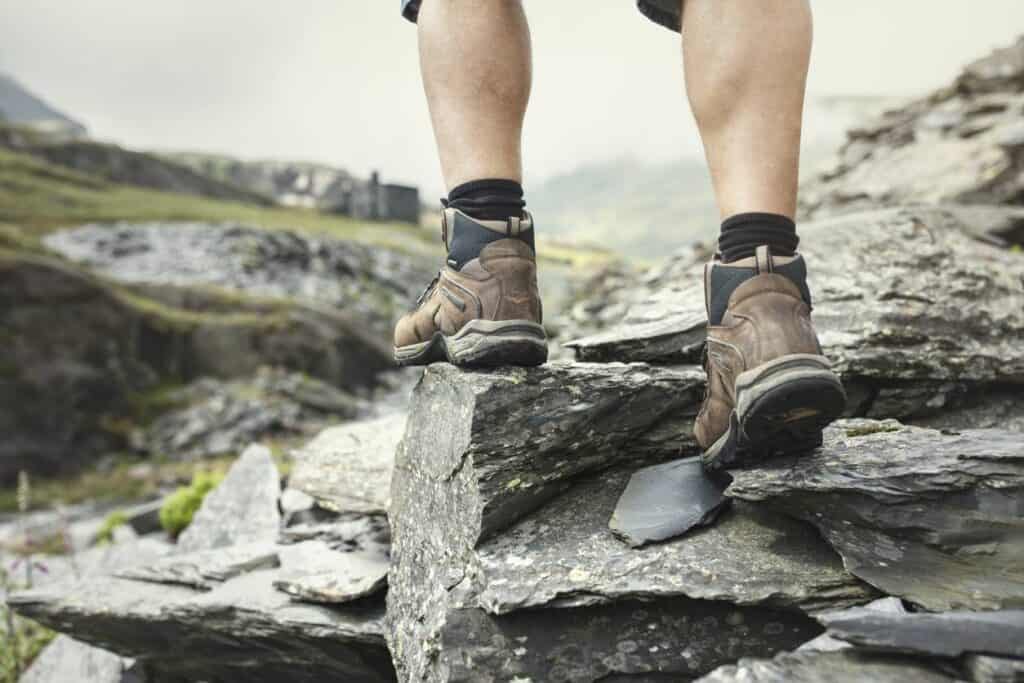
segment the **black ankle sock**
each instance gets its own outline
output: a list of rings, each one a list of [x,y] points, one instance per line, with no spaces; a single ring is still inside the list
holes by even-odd
[[[790,256],[794,255],[799,242],[794,221],[785,216],[767,213],[744,213],[731,216],[722,223],[719,241],[719,249],[723,262],[728,263],[754,256],[757,246],[768,245],[773,256]]]
[[[457,209],[469,216],[478,220],[506,220],[511,217],[521,217],[525,204],[523,197],[524,192],[521,184],[515,181],[503,179],[483,179],[463,183],[451,190],[447,199],[441,199],[444,207]]]

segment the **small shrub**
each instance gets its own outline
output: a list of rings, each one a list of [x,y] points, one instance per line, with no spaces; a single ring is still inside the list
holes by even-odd
[[[206,495],[219,484],[223,477],[220,473],[196,472],[190,485],[178,489],[164,500],[160,512],[160,521],[164,530],[173,537],[177,537],[191,522],[194,514],[199,508]]]
[[[122,510],[114,510],[104,520],[96,536],[96,544],[107,544],[112,543],[115,530],[129,521],[126,513]]]

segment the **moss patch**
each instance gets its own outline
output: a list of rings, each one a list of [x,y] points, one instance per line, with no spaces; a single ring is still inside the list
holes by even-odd
[[[195,513],[201,505],[206,495],[218,485],[223,478],[223,474],[212,472],[196,472],[190,485],[180,488],[165,499],[159,514],[161,524],[165,531],[173,537],[177,537],[191,522]]]

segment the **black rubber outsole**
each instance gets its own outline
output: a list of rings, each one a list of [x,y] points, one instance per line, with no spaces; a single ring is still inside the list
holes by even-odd
[[[728,469],[758,462],[777,455],[797,455],[810,452],[822,445],[822,432],[827,425],[843,414],[847,398],[838,380],[831,381],[819,378],[795,379],[772,389],[750,404],[741,419],[734,410],[725,442],[712,456],[706,453],[701,457],[708,470]]]
[[[529,367],[542,365],[547,361],[548,353],[546,342],[539,339],[502,339],[477,350],[472,350],[456,355],[451,353],[445,334],[436,331],[429,344],[420,352],[414,355],[400,358],[396,349],[395,361],[400,366],[424,366],[436,362],[448,362],[461,367],[482,367],[518,366]]]

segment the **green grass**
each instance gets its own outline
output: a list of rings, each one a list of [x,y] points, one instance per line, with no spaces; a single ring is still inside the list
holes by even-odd
[[[27,155],[0,148],[0,223],[15,224],[23,229],[20,240],[31,240],[55,229],[90,222],[143,221],[179,221],[238,222],[267,229],[285,229],[411,251],[439,251],[429,231],[406,224],[362,221],[311,210],[287,208],[268,208],[234,202],[139,188],[116,184],[42,161]]]

